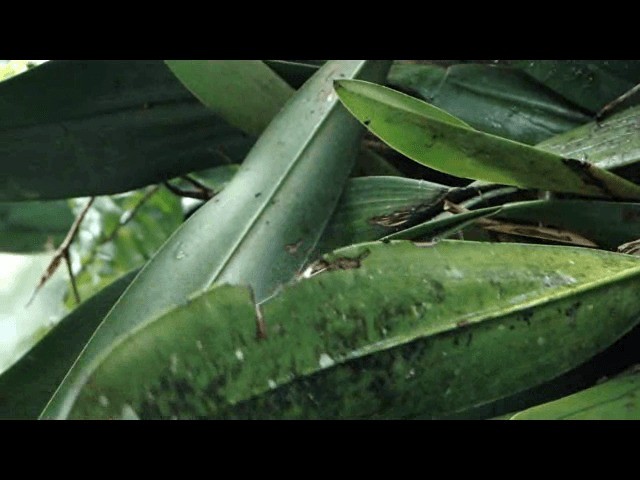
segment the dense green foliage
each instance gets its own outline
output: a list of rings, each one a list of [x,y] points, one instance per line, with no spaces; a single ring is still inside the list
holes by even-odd
[[[640,270],[635,240],[640,239],[640,109],[633,89],[640,81],[640,61],[506,61],[498,63],[399,61],[224,61],[52,61],[33,68],[13,63],[0,72],[0,105],[0,252],[53,259],[40,281],[28,285],[38,299],[47,298],[56,324],[0,375],[0,418],[162,418],[514,418],[640,418],[636,400]],[[64,299],[51,294],[54,270],[58,289],[67,263],[71,277]],[[33,308],[17,295],[15,310]]]

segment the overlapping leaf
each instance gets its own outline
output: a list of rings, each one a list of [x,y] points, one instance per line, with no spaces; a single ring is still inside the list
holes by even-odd
[[[18,200],[53,199],[124,192],[195,170],[242,159],[254,141],[206,108],[184,88],[162,61],[50,61],[37,68],[0,83],[0,109],[3,113],[0,123],[0,200]]]
[[[583,161],[562,157],[543,150],[474,130],[458,119],[426,103],[379,85],[361,81],[338,81],[336,85],[336,91],[347,108],[371,131],[400,152],[417,161],[444,172],[463,177],[528,188],[535,188],[600,197],[613,197],[625,199],[640,199],[640,187],[624,179]]]
[[[395,64],[389,75],[389,85],[421,98],[438,107],[455,115],[479,130],[526,143],[533,144],[576,127],[592,119],[558,95],[544,88],[537,82],[518,70],[509,67],[475,64],[460,64],[445,68],[435,65],[411,64]]]
[[[167,64],[171,70],[189,90],[205,105],[233,125],[252,135],[259,135],[283,106],[293,93],[293,89],[275,73],[261,61],[253,60],[166,60]]]
[[[609,170],[632,166],[640,160],[640,110],[640,106],[630,108],[618,114],[613,115],[599,123],[592,122],[576,129],[549,139],[537,145],[538,148],[566,157],[575,158],[593,163],[601,168]]]
[[[256,301],[264,300],[292,277],[305,262],[318,239],[336,204],[355,159],[363,130],[341,105],[331,87],[334,79],[359,77],[380,81],[386,74],[389,62],[336,61],[327,63],[292,99],[261,136],[239,171],[225,189],[191,216],[143,269],[103,322],[62,384],[45,413],[46,417],[64,417],[82,384],[98,359],[115,340],[138,325],[187,300],[189,296],[218,282],[252,285]]]
[[[517,66],[537,80],[579,106],[595,114],[608,103],[622,95],[640,82],[640,61],[634,60],[522,60],[509,62]],[[640,99],[636,97],[634,100],[636,104]]]
[[[514,420],[640,420],[640,405],[638,401],[638,395],[640,391],[640,376],[636,371],[607,381],[602,384],[549,403],[534,407],[509,417]]]
[[[125,414],[142,418],[403,418],[419,414],[436,418],[465,410],[539,384],[571,369],[611,344],[637,324],[640,304],[636,292],[640,274],[640,260],[629,256],[578,248],[445,241],[426,249],[408,242],[365,244],[338,251],[313,266],[315,275],[288,288],[264,304],[257,318],[249,293],[244,288],[220,287],[191,299],[189,303],[141,324],[117,343],[89,377],[71,411],[71,418],[113,418]],[[260,319],[266,327],[266,337],[256,338],[256,322]]]
[[[379,239],[405,225],[409,224],[434,205],[449,191],[448,187],[424,181],[395,177],[363,177],[349,180],[334,213],[329,222],[316,248],[314,256],[320,253],[326,253],[335,249],[357,243]]]

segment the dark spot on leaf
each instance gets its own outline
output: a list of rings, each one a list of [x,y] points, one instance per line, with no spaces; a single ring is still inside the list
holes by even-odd
[[[564,313],[568,317],[569,325],[571,326],[575,326],[576,322],[576,320],[577,312],[581,305],[581,301],[576,301],[578,302],[573,303],[570,307],[566,309]]]
[[[363,122],[365,126],[369,126],[371,122],[371,121],[372,120],[368,119]]]
[[[442,283],[434,279],[433,279],[429,281],[432,288],[432,292],[434,296],[435,301],[438,303],[442,303],[445,299],[445,291],[444,287]]]
[[[259,192],[255,194],[254,197],[257,198],[261,196],[261,192]]]
[[[562,161],[568,168],[578,175],[584,184],[593,186],[605,195],[612,197],[616,197],[606,184],[594,174],[594,166],[586,161],[568,158],[563,158]]]
[[[529,309],[526,309],[522,311],[520,315],[520,319],[525,322],[528,326],[530,326],[530,322],[533,315],[533,310]]]

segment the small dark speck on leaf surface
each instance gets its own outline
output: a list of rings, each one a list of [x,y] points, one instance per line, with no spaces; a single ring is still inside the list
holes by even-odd
[[[254,197],[257,198],[261,196],[261,192],[259,192],[255,194]]]
[[[288,244],[284,246],[285,250],[290,254],[295,254],[298,250],[302,243],[302,239],[301,239],[296,242],[291,244]]]

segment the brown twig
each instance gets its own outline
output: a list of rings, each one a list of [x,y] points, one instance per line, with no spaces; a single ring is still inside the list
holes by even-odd
[[[208,200],[215,196],[216,192],[194,179],[187,176],[182,176],[181,178],[195,186],[198,190],[185,190],[173,185],[167,181],[163,182],[166,187],[174,194],[178,196],[203,200]]]
[[[71,244],[78,232],[80,225],[94,201],[96,197],[92,197],[77,217],[72,225],[65,238],[54,254],[54,256],[40,279],[40,280],[26,306],[27,307],[31,304],[38,292],[57,270],[63,259],[67,265],[76,301],[80,303],[80,298],[71,265],[69,250]]]
[[[104,240],[100,242],[101,245],[109,242],[113,240],[121,228],[130,222],[135,216],[141,207],[159,190],[160,186],[159,185],[155,185],[148,189],[145,193],[143,197],[138,201],[132,209],[127,212],[127,215],[114,229]]]
[[[608,113],[627,99],[639,91],[640,91],[640,83],[623,94],[607,104],[597,113],[595,118],[598,123],[602,121],[603,119]]]

